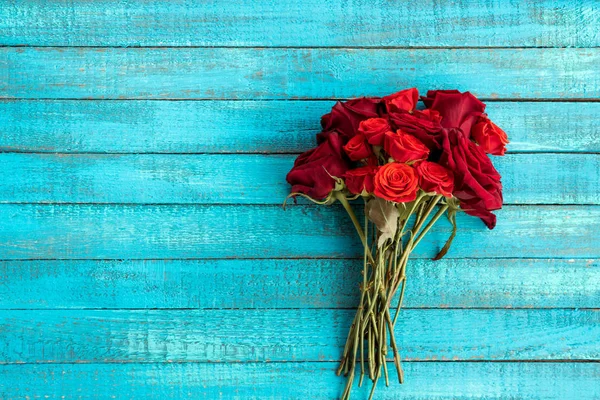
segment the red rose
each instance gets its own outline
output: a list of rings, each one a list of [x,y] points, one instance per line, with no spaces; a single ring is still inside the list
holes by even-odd
[[[442,115],[441,125],[445,128],[459,128],[468,136],[473,125],[484,112],[486,106],[473,95],[469,92],[460,93],[458,90],[435,90],[427,92],[427,96],[422,98],[427,108],[438,112]]]
[[[509,143],[506,133],[500,128],[492,122],[485,116],[481,116],[477,122],[473,127],[471,131],[471,136],[486,153],[501,156],[505,154],[506,149],[505,145]]]
[[[454,196],[460,200],[462,209],[469,215],[480,217],[490,229],[494,228],[496,221],[496,216],[489,211],[500,209],[503,203],[501,177],[484,151],[467,137],[460,129],[450,129],[444,142],[443,152],[440,162],[453,172],[455,180]]]
[[[427,161],[423,161],[416,166],[416,171],[419,178],[419,186],[426,192],[431,193],[433,192],[448,197],[452,197],[452,193],[454,189],[454,177],[451,171],[444,167],[436,163]]]
[[[430,108],[435,98],[438,94],[461,94],[461,92],[455,89],[452,89],[448,90],[430,90],[428,91],[426,96],[421,96],[421,99],[424,103],[427,108]]]
[[[362,134],[358,134],[351,138],[343,148],[348,156],[352,161],[356,161],[367,158],[372,154],[371,148],[366,141],[366,137]]]
[[[405,163],[428,159],[427,158],[429,154],[429,149],[420,141],[415,137],[398,130],[396,133],[388,131],[385,135],[384,142],[384,149],[395,161]]]
[[[317,135],[317,142],[320,143],[325,140],[326,136],[333,131],[337,131],[345,143],[357,133],[359,123],[364,120],[370,118],[375,118],[379,116],[377,109],[381,99],[375,98],[366,98],[362,98],[354,99],[343,102],[337,102],[329,113],[322,116],[321,121],[323,132]]]
[[[334,132],[327,136],[326,140],[317,147],[302,154],[297,158],[292,169],[287,175],[286,179],[292,186],[292,192],[297,192],[305,194],[315,199],[323,199],[330,193],[335,186],[335,182],[332,176],[341,178],[348,168],[348,164],[342,154],[342,141],[338,134]]]
[[[400,203],[413,201],[416,199],[419,188],[418,184],[418,180],[414,171],[413,167],[401,163],[393,162],[380,167],[374,178],[374,191],[375,195],[389,201]]]
[[[388,121],[384,118],[371,118],[360,122],[358,132],[364,135],[367,139],[370,144],[377,146],[383,146],[384,134],[391,129]]]
[[[441,141],[440,132],[442,129],[440,122],[442,118],[438,112],[434,110],[415,110],[411,113],[402,113],[390,114],[390,119],[398,129],[414,136],[424,143],[428,148],[432,150],[441,148]]]
[[[388,113],[409,112],[415,110],[418,100],[419,96],[417,88],[410,88],[393,94],[382,98],[385,105]]]
[[[369,193],[373,193],[374,189],[374,176],[378,169],[378,167],[370,166],[364,166],[358,168],[347,171],[344,176],[346,185],[349,191],[354,194],[361,194],[363,190]]]

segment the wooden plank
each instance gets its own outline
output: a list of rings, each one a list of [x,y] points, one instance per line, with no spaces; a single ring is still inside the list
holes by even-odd
[[[295,155],[276,156],[254,155],[73,155],[0,153],[0,202],[115,203],[128,203],[247,204],[280,204],[291,188],[284,178],[296,159]],[[600,154],[517,154],[492,158],[503,177],[505,204],[600,204]]]
[[[522,4],[495,0],[477,0],[455,3],[448,1],[398,2],[388,2],[383,0],[345,2],[310,0],[298,4],[277,0],[260,1],[244,0],[240,1],[196,2],[191,0],[168,2],[158,0],[71,2],[56,0],[38,0],[19,2],[12,0],[0,6],[0,45],[101,46],[437,46],[528,46],[591,47],[600,45],[597,29],[600,22],[600,10],[594,1],[557,1],[545,0]]]
[[[596,73],[600,60],[600,49],[379,49],[301,49],[177,48],[22,48],[0,47],[0,98],[33,99],[37,98],[156,99],[266,99],[341,98],[366,95],[385,95],[403,88],[415,86],[421,90],[452,88],[471,91],[482,98],[511,98],[594,99],[600,97],[600,76]]]
[[[355,314],[354,310],[299,309],[259,310],[238,310],[0,310],[0,326],[3,336],[0,346],[0,363],[179,362],[314,361],[335,361],[340,358],[349,327]],[[396,324],[398,346],[402,349],[402,359],[421,361],[434,360],[600,360],[600,349],[597,342],[600,335],[600,313],[596,310],[527,310],[405,309]]]
[[[124,398],[165,399],[199,398],[214,399],[331,399],[340,397],[344,387],[344,380],[333,373],[337,364],[324,362],[318,363],[298,363],[202,364],[190,363],[176,364],[73,364],[51,365],[0,365],[0,381],[7,384],[0,389],[6,399],[21,398],[25,392],[31,398],[68,399],[72,398],[93,399],[109,398],[117,393]],[[402,386],[393,381],[388,389],[381,383],[375,398],[383,400],[407,399],[414,400],[478,398],[484,400],[513,398],[539,400],[563,399],[568,400],[588,400],[600,398],[600,387],[597,383],[600,367],[600,363],[587,363],[435,362],[405,362],[403,366],[405,373],[405,382]],[[367,398],[371,387],[368,381],[360,390],[356,385],[352,395],[360,399]]]
[[[355,308],[358,303],[361,259],[322,259],[318,260],[297,259],[291,260],[54,260],[0,261],[0,309],[179,308]],[[409,308],[458,307],[594,308],[600,304],[600,261],[596,259],[585,260],[541,259],[444,259],[437,262],[426,260],[413,260],[408,271],[409,280],[403,305]]]
[[[284,210],[279,206],[205,206],[175,205],[163,206],[84,205],[40,205],[2,204],[0,208],[0,259],[147,259],[194,258],[244,258],[351,257],[360,255],[361,247],[348,216],[338,204],[332,207],[299,205]],[[489,232],[478,219],[462,214],[457,219],[459,232],[449,253],[450,258],[556,258],[596,258],[598,254],[600,206],[507,206],[498,212],[498,227]],[[413,253],[412,257],[433,257],[445,242],[450,231],[449,223],[442,219],[432,229]]]
[[[319,119],[334,105],[332,101],[149,101],[1,100],[0,105],[0,151],[34,152],[151,153],[279,153],[302,152],[314,145],[314,134],[320,130]],[[508,132],[511,142],[508,147],[509,152],[600,152],[600,131],[596,119],[600,112],[600,102],[488,102],[487,110],[491,118]]]

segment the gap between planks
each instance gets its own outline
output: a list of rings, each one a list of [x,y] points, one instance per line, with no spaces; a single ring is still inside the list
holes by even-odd
[[[266,310],[322,310],[341,311],[356,310],[356,307],[313,307],[309,308],[305,307],[152,307],[148,308],[134,307],[90,307],[36,308],[10,308],[0,307],[0,311],[38,311],[42,312],[63,311],[152,311],[243,311]],[[470,307],[455,307],[451,306],[447,307],[426,307],[404,307],[403,305],[402,310],[415,310],[419,311],[438,310],[485,310],[498,310],[515,311],[524,310],[528,311],[537,310],[565,310],[600,311],[600,308],[594,307],[528,307],[520,306],[514,307],[510,306],[502,307],[480,307],[476,306]]]
[[[600,48],[600,46],[587,46],[583,47],[575,46],[488,46],[422,46],[389,46],[385,45],[343,46],[285,46],[277,45],[273,46],[237,45],[173,45],[48,45],[26,44],[10,45],[0,44],[0,48],[48,48],[67,49],[71,48],[80,49],[183,49],[252,49],[261,50],[276,49],[307,50],[316,49],[351,50],[360,49],[375,50],[379,49],[384,50],[487,50],[507,49],[512,50],[543,49],[593,49]]]
[[[110,361],[100,362],[96,361],[54,362],[41,361],[37,362],[6,362],[0,361],[0,366],[23,365],[121,365],[152,365],[175,364],[233,364],[244,365],[267,364],[302,364],[306,363],[329,364],[337,365],[338,361],[326,361],[318,360],[269,361],[188,361],[184,360],[155,362],[157,361]],[[525,363],[548,364],[595,364],[600,363],[600,359],[558,359],[548,360],[540,359],[506,360],[477,359],[469,360],[452,360],[448,359],[432,360],[419,360],[412,359],[408,360],[400,360],[404,363],[410,363],[419,364],[423,363],[474,364],[479,364],[483,363],[492,364],[521,364]],[[394,363],[393,359],[387,359],[387,363]]]
[[[142,207],[150,207],[154,206],[161,207],[173,206],[192,207],[238,207],[242,208],[247,207],[275,207],[279,208],[283,206],[279,204],[251,203],[180,203],[176,202],[160,203],[148,202],[144,203],[134,202],[63,202],[51,201],[29,202],[7,201],[0,201],[0,205],[28,205],[51,206],[119,206],[127,207],[131,206]],[[526,203],[528,204],[504,202],[502,206],[519,207],[527,207],[532,208],[538,206],[563,208],[572,207],[600,207],[600,204],[594,203]],[[286,208],[291,207],[304,206],[313,207],[316,205],[304,203],[294,204],[288,203]]]
[[[168,102],[267,102],[273,102],[304,101],[308,102],[321,101],[325,102],[329,101],[344,101],[358,97],[290,97],[285,99],[279,98],[180,98],[176,97],[170,98],[144,98],[136,97],[132,98],[126,97],[104,97],[106,98],[66,97],[55,98],[49,97],[37,97],[33,98],[17,97],[0,96],[0,101],[4,102],[9,101],[16,102],[39,101],[88,101],[92,102],[111,101],[145,101]],[[600,102],[600,98],[507,98],[500,98],[478,97],[482,102],[493,103],[511,102],[524,103],[532,102],[535,103],[595,103]]]

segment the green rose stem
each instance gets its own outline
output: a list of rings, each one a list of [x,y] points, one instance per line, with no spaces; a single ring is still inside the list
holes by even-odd
[[[392,324],[393,327],[397,320],[403,301],[406,283],[406,276],[405,271],[409,256],[412,251],[427,232],[439,218],[447,209],[447,206],[443,206],[430,221],[426,227],[419,233],[419,231],[426,220],[443,196],[437,195],[430,201],[429,205],[423,215],[418,216],[411,231],[411,235],[400,260],[400,269],[398,278],[392,286],[392,290],[388,297],[390,302],[401,283],[402,285],[400,296]]]
[[[343,360],[336,374],[340,375],[343,371],[345,375],[349,374],[347,382],[342,398],[349,399],[355,374],[355,370],[357,358],[356,356],[358,349],[359,342],[361,342],[361,375],[359,383],[361,385],[364,375],[363,344],[364,340],[359,336],[363,331],[366,324],[363,320],[363,305],[365,301],[365,293],[368,289],[365,285],[368,281],[368,266],[367,257],[372,265],[376,265],[369,248],[366,233],[368,233],[368,220],[365,213],[365,229],[364,232],[355,214],[346,197],[338,191],[334,191],[334,196],[343,206],[352,221],[364,247],[363,278],[363,287],[361,287],[361,297],[360,304],[349,333],[343,356]],[[350,347],[353,351],[349,354]]]
[[[445,204],[447,205],[443,205],[420,233],[417,237],[417,239],[416,239],[413,247],[416,247],[421,240],[430,229],[444,213],[448,210],[449,206],[449,205]]]
[[[363,270],[363,279],[359,306],[349,332],[341,363],[337,371],[338,376],[343,372],[348,378],[342,397],[343,400],[349,399],[355,375],[356,364],[360,361],[360,373],[359,386],[362,386],[365,372],[374,383],[369,398],[372,398],[377,383],[383,374],[387,386],[389,382],[387,363],[388,341],[394,355],[394,362],[400,383],[404,381],[399,352],[394,333],[394,327],[402,305],[406,284],[406,268],[410,254],[435,223],[448,209],[448,204],[444,204],[428,222],[429,217],[443,197],[441,195],[431,196],[421,192],[415,201],[401,213],[399,230],[393,241],[377,248],[374,257],[368,244],[369,224],[368,217],[365,212],[365,224],[363,229],[347,199],[342,193],[337,191],[332,194],[343,206],[353,223],[364,247]],[[390,303],[400,288],[400,295],[394,318],[390,315]],[[403,239],[406,226],[413,215],[415,215],[412,229],[406,232],[411,234],[403,247]],[[366,350],[367,368],[364,367]],[[378,238],[375,234],[373,241]]]
[[[372,255],[370,251],[368,251],[368,244],[366,236],[362,229],[362,228],[353,210],[346,197],[340,191],[334,191],[334,198],[338,200],[343,206],[352,221],[357,232],[370,259],[373,264],[375,263]]]

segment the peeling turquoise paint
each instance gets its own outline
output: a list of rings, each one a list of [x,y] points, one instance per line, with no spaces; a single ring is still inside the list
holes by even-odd
[[[498,214],[498,227],[490,232],[476,219],[460,215],[460,230],[447,259],[435,263],[428,260],[444,243],[450,226],[442,221],[417,250],[408,272],[407,298],[398,328],[407,383],[377,390],[378,399],[600,399],[600,125],[600,5],[595,1],[543,0],[532,2],[488,0],[407,2],[308,0],[298,4],[284,0],[162,1],[7,0],[0,5],[0,288],[0,398],[297,399],[336,399],[345,384],[334,372],[358,293],[360,245],[340,208],[300,204],[282,211],[280,204],[288,189],[284,177],[296,154],[312,146],[320,118],[338,98],[386,94],[408,86],[469,90],[487,100],[489,116],[507,131],[511,140],[507,157],[493,159],[503,175],[506,205]],[[356,391],[357,398],[367,398],[369,387]]]

